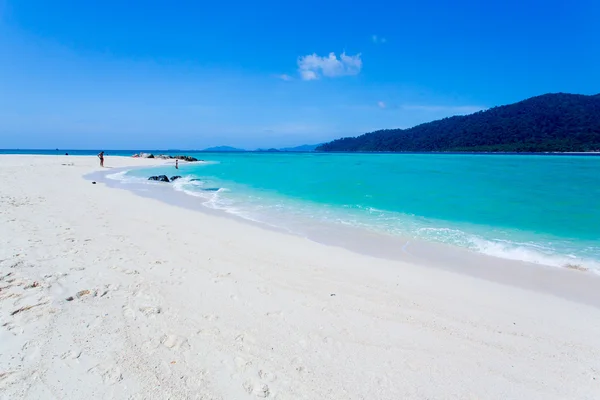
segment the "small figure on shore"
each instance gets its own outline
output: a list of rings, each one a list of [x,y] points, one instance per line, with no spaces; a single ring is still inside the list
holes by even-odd
[[[178,169],[178,159],[176,159],[175,168]]]
[[[100,166],[103,167],[104,167],[104,151],[102,151],[97,155],[100,160]]]

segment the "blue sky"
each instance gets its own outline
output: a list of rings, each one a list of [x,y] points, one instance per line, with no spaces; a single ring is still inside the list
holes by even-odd
[[[213,2],[197,1],[85,1],[0,0],[0,148],[177,148],[198,149],[219,144],[248,148],[287,146],[320,142],[382,128],[407,127],[451,115],[463,114],[549,92],[600,93],[600,2],[596,0],[445,1],[423,0],[412,2],[384,1],[306,1],[302,2],[248,1]]]

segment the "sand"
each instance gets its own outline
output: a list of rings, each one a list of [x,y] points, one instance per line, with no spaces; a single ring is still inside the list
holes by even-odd
[[[186,209],[86,180],[82,176],[98,169],[95,157],[0,156],[0,397],[8,399],[255,399],[598,399],[600,395],[600,306],[564,296],[556,281],[556,291],[527,289],[505,277],[501,283],[441,268],[376,258],[247,224],[236,220]],[[107,167],[155,164],[164,161],[107,157]],[[563,271],[581,279],[596,279],[587,272]]]

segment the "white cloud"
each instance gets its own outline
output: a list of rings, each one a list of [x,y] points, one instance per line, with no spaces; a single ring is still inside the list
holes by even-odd
[[[303,80],[314,80],[318,79],[317,73],[311,70],[300,70],[300,73]]]
[[[387,107],[386,106],[385,102],[381,101],[380,101],[377,103],[378,107],[379,107],[383,109]]]
[[[284,74],[282,74],[277,76],[278,78],[285,81],[290,81],[294,79],[289,75],[285,74]]]
[[[373,43],[378,44],[383,44],[387,42],[387,40],[385,37],[381,37],[377,35],[372,35],[372,37],[371,38]]]
[[[341,54],[339,58],[332,52],[326,57],[322,57],[315,54],[303,56],[298,59],[298,68],[300,75],[303,80],[314,80],[318,79],[322,76],[327,77],[336,77],[354,75],[359,74],[362,68],[361,53],[353,56],[348,56],[345,52]]]

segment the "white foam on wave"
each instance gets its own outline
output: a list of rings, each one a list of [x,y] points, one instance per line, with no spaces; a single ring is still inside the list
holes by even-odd
[[[115,173],[105,175],[107,179],[113,180],[125,183],[146,183],[144,184],[154,183],[156,182],[150,181],[146,178],[133,176],[128,174],[132,170],[126,170]]]
[[[578,257],[572,254],[558,254],[542,246],[534,244],[529,244],[525,246],[514,243],[510,244],[505,241],[492,241],[479,238],[473,238],[472,241],[475,245],[478,252],[488,255],[512,260],[523,261],[538,264],[556,267],[564,267],[578,269],[584,269],[600,273],[600,263],[594,260]]]
[[[497,238],[491,239],[494,235],[469,233],[456,228],[430,226],[444,223],[441,221],[433,222],[409,215],[404,215],[375,208],[348,205],[341,207],[345,210],[337,210],[326,205],[311,204],[280,199],[275,202],[270,202],[262,196],[248,194],[244,197],[238,198],[228,195],[229,189],[217,186],[208,179],[199,179],[193,175],[187,175],[171,183],[173,189],[203,200],[201,204],[209,208],[226,212],[248,220],[264,223],[288,230],[285,223],[293,223],[297,220],[306,220],[332,222],[342,225],[395,234],[412,236],[416,238],[466,248],[478,253],[505,259],[526,262],[555,267],[581,268],[600,273],[600,263],[594,259],[570,254],[570,251],[557,249],[555,245],[537,242],[515,241]],[[107,175],[106,178],[126,182],[131,182],[151,184],[163,184],[149,181],[145,178],[128,175],[129,170]]]
[[[107,174],[106,177],[108,179],[120,181],[124,181],[126,179],[126,175],[128,171],[129,173],[128,169],[123,171],[111,174]]]
[[[485,239],[479,236],[467,233],[458,229],[446,228],[422,228],[417,230],[419,237],[461,247],[467,248],[478,253],[500,258],[537,264],[555,267],[563,267],[584,269],[600,273],[600,263],[595,260],[579,257],[573,254],[561,254],[557,249],[552,246],[534,242],[512,241],[503,239]]]
[[[199,179],[192,176],[184,176],[172,183],[173,189],[203,200],[202,204],[209,208],[223,211],[249,219],[254,219],[247,215],[242,208],[238,207],[235,201],[222,195],[229,191],[227,188],[217,187],[209,185],[205,180]]]

